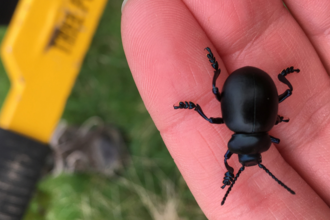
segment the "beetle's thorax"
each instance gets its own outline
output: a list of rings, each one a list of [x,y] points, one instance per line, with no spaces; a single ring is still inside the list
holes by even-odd
[[[232,153],[241,154],[256,154],[261,153],[266,151],[270,148],[271,144],[271,139],[267,132],[263,132],[261,133],[233,133],[232,137],[228,143],[228,148]]]
[[[271,144],[271,139],[267,132],[263,132],[261,133],[233,133],[232,137],[228,143],[228,148],[230,152],[238,154],[239,160],[240,163],[244,166],[253,166],[258,164],[261,163],[261,153],[266,151],[270,148]]]

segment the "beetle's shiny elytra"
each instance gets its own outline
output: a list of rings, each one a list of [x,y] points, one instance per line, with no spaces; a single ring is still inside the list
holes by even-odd
[[[238,69],[228,76],[225,82],[221,94],[215,85],[221,71],[215,58],[210,48],[205,48],[209,52],[207,56],[214,70],[214,76],[212,82],[212,91],[218,101],[221,102],[222,118],[208,118],[203,112],[200,106],[191,102],[180,102],[178,106],[174,106],[174,109],[193,109],[199,113],[203,118],[213,124],[224,124],[234,133],[228,143],[228,149],[225,155],[224,163],[227,170],[223,182],[223,188],[230,184],[221,204],[223,205],[236,180],[245,167],[257,165],[268,173],[277,182],[291,193],[296,193],[288,187],[274,176],[261,162],[261,153],[267,151],[270,147],[272,142],[279,143],[280,139],[270,136],[268,133],[273,126],[281,122],[288,122],[290,120],[278,115],[278,104],[282,102],[292,94],[293,88],[290,82],[286,79],[285,75],[295,72],[301,71],[292,67],[285,69],[278,75],[278,79],[289,87],[285,92],[279,95],[274,82],[268,74],[262,70],[255,67],[248,66]],[[234,169],[228,165],[227,160],[231,157],[233,153],[238,154],[239,162],[243,165],[234,177]]]

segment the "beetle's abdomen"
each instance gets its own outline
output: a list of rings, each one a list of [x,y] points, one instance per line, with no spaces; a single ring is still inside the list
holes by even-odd
[[[271,141],[270,136],[266,133],[260,133],[242,134],[238,134],[234,133],[228,144],[228,148],[232,153],[241,154],[255,154],[264,152],[268,150],[271,145]]]
[[[243,67],[233,72],[225,81],[221,95],[221,106],[223,119],[228,128],[235,132],[248,133],[268,132],[274,125],[276,121],[278,110],[278,95],[276,87],[273,81],[269,75],[260,69],[253,67]]]

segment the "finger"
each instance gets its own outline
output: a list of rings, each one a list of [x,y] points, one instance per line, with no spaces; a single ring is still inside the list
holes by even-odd
[[[323,62],[323,64],[326,68],[328,73],[330,73],[330,62],[329,64],[330,56],[330,19],[329,15],[330,7],[330,1],[326,0],[313,1],[309,0],[285,0],[285,3],[297,21],[303,29],[314,46]]]
[[[211,0],[204,4],[204,2],[185,0],[187,5],[217,48],[229,72],[243,66],[256,66],[268,72],[272,77],[277,86],[279,93],[286,90],[286,86],[278,81],[277,76],[281,69],[291,66],[301,69],[300,73],[287,76],[294,88],[293,95],[279,106],[279,114],[290,118],[290,123],[275,126],[271,132],[274,136],[280,138],[281,142],[278,146],[282,155],[330,206],[330,189],[329,184],[330,176],[323,173],[330,171],[328,159],[330,155],[330,150],[328,146],[330,134],[330,104],[328,100],[330,93],[330,84],[329,77],[322,64],[315,50],[307,37],[300,27],[283,5],[281,1],[264,0],[252,1],[223,1]]]
[[[213,46],[191,14],[183,4],[176,1],[168,4],[162,3],[163,8],[159,11],[153,8],[160,4],[158,1],[145,8],[140,6],[137,8],[149,11],[143,13],[158,13],[156,18],[151,14],[147,15],[143,15],[136,9],[126,13],[136,1],[129,1],[125,7],[123,12],[122,25],[122,36],[124,43],[125,52],[135,81],[138,86],[139,91],[150,114],[154,117],[157,128],[161,131],[171,128],[174,124],[169,118],[175,116],[175,122],[180,122],[182,119],[182,114],[173,110],[173,104],[177,105],[179,101],[191,101],[198,102],[209,115],[215,115],[220,113],[218,102],[214,100],[214,96],[211,92],[212,86],[213,69],[206,55],[208,53],[204,48]],[[221,87],[228,75],[221,60],[218,58],[218,63],[222,67],[218,86]],[[173,5],[180,5],[177,9],[173,9]],[[133,17],[141,19],[140,20],[132,19]],[[145,4],[151,4],[147,0]],[[217,106],[217,111],[213,107]]]
[[[246,169],[231,195],[232,201],[238,201],[239,207],[233,202],[220,208],[220,202],[224,193],[220,188],[224,172],[223,155],[227,149],[226,145],[232,133],[224,125],[212,126],[198,116],[196,112],[185,110],[174,111],[172,106],[175,102],[187,100],[194,101],[201,105],[205,113],[210,116],[216,116],[220,111],[219,105],[211,92],[212,70],[207,59],[201,49],[209,45],[213,48],[209,40],[197,22],[181,1],[170,1],[150,0],[140,1],[130,0],[124,8],[122,22],[122,33],[125,52],[133,75],[142,97],[170,152],[198,202],[209,219],[217,219],[227,216],[237,216],[245,210],[250,209],[258,210],[250,213],[256,213],[260,216],[274,215],[279,218],[300,216],[309,212],[318,213],[313,215],[322,218],[329,213],[326,206],[307,184],[281,158],[275,148],[269,155],[269,161],[277,164],[272,167],[272,172],[286,177],[286,183],[295,189],[299,189],[303,191],[297,195],[297,199],[292,201],[291,195],[283,189],[274,194],[270,187],[266,198],[256,196],[264,189],[270,178],[260,170]],[[226,77],[226,72],[220,59],[217,59],[222,70],[219,81],[223,82]],[[238,167],[237,157],[233,158],[237,160],[234,164]],[[245,185],[246,180],[250,180],[248,186]],[[290,211],[287,206],[295,207]],[[219,56],[214,50],[214,56]],[[273,201],[276,206],[270,206]],[[282,212],[276,212],[278,208]]]

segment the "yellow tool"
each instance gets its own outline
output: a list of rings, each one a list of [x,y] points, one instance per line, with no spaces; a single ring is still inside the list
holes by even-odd
[[[107,0],[21,0],[15,12],[2,45],[1,54],[3,61],[11,82],[11,88],[0,115],[0,127],[19,133],[47,144],[62,114],[65,104],[80,68],[85,54],[88,48]]]

